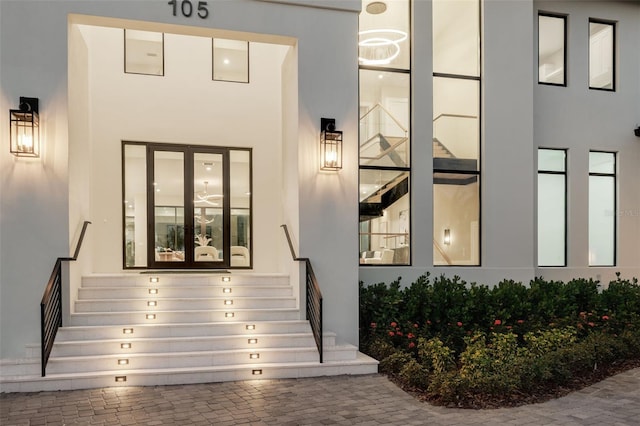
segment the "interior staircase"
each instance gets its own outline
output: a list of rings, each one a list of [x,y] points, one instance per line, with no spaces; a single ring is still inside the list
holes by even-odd
[[[39,344],[28,348],[28,359],[1,364],[0,392],[23,392],[47,390],[62,390],[118,386],[146,386],[260,379],[291,378],[348,374],[367,374],[377,372],[377,361],[358,352],[355,346],[336,342],[336,333],[324,332],[324,362],[320,364],[318,351],[309,323],[302,318],[288,276],[279,274],[234,273],[230,274],[142,274],[96,275],[84,277],[70,322],[59,329],[44,377],[40,373]]]

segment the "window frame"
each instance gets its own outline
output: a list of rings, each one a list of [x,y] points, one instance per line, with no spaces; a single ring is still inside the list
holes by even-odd
[[[539,163],[537,166],[537,178],[540,174],[559,175],[564,176],[564,216],[564,261],[562,265],[545,265],[541,264],[537,255],[537,250],[539,243],[539,218],[537,218],[536,222],[536,259],[537,267],[543,268],[560,267],[568,267],[568,148],[554,148],[538,147],[536,154],[541,150],[560,151],[565,153],[563,167],[564,171],[540,170]],[[536,195],[538,199],[540,189],[538,185],[536,190],[537,194]],[[536,213],[539,205],[536,202]]]
[[[407,43],[410,54],[408,68],[402,68],[385,65],[372,65],[362,64],[358,60],[358,104],[360,107],[361,96],[360,92],[361,88],[360,80],[362,71],[371,71],[404,74],[409,75],[408,94],[408,131],[409,137],[407,144],[409,152],[408,162],[406,167],[397,167],[366,165],[361,165],[360,161],[360,152],[358,152],[358,193],[360,192],[361,184],[361,170],[388,170],[408,174],[408,194],[409,213],[408,224],[409,228],[408,235],[408,242],[409,254],[407,263],[398,263],[370,264],[360,263],[358,267],[411,267],[413,263],[414,250],[413,237],[413,227],[414,225],[412,195],[413,189],[413,175],[412,171],[413,155],[412,151],[413,139],[413,77],[412,73],[413,57],[413,0],[407,0],[408,43]],[[360,214],[359,214],[357,230],[359,244],[358,251],[360,259],[361,249],[360,245],[361,239],[360,232]],[[358,131],[358,141],[360,141],[360,128]],[[369,248],[371,248],[371,241],[369,240]]]
[[[538,84],[543,85],[561,87],[568,87],[568,15],[566,14],[542,11],[538,11],[537,40],[537,62]],[[563,21],[563,83],[557,83],[545,82],[540,80],[540,16],[544,17],[562,19]]]
[[[599,91],[612,92],[616,92],[616,76],[617,66],[616,68],[617,57],[616,53],[617,47],[617,36],[616,32],[617,22],[613,21],[590,17],[588,21],[589,28],[588,31],[589,36],[588,53],[588,81],[589,89]],[[605,25],[610,25],[612,28],[612,78],[611,84],[613,88],[592,87],[591,84],[591,44],[590,25],[593,23]]]
[[[588,167],[589,173],[588,175],[590,179],[592,176],[597,177],[609,177],[613,178],[613,212],[612,210],[613,218],[613,258],[612,264],[591,264],[591,259],[588,260],[589,267],[617,267],[617,244],[618,240],[617,236],[618,224],[617,206],[618,200],[618,185],[617,181],[618,167],[618,153],[614,151],[596,150],[589,150],[589,158],[592,153],[598,153],[611,154],[613,157],[613,173],[592,172],[590,166]],[[591,182],[589,178],[587,192],[589,194]],[[590,238],[589,234],[590,232],[590,219],[588,222],[588,238]],[[588,250],[591,251],[591,246],[589,241],[588,246]]]
[[[250,58],[250,54],[251,50],[249,41],[218,38],[211,38],[211,67],[212,65],[211,72],[212,81],[219,82],[237,83],[244,84],[250,84],[250,64],[251,66]],[[216,49],[215,44],[215,40],[220,40],[220,39],[224,40],[241,41],[246,42],[247,46],[247,56],[246,60],[247,72],[246,80],[231,80],[225,79],[215,78],[215,68],[216,70],[215,61],[215,53]]]
[[[165,33],[161,31],[162,39],[162,74],[154,74],[142,72],[127,71],[127,38],[126,34],[127,30],[125,27],[123,30],[123,47],[124,45],[123,54],[123,68],[124,74],[138,75],[142,75],[158,77],[165,77]],[[136,31],[157,32],[155,31],[137,30],[130,28],[128,30]]]
[[[433,164],[435,158],[432,153],[431,163],[432,169],[432,179],[439,173],[442,174],[463,174],[477,177],[478,181],[478,231],[477,235],[478,243],[478,260],[477,264],[463,264],[453,263],[444,265],[440,264],[435,264],[435,247],[431,257],[431,263],[434,268],[449,268],[453,267],[470,268],[483,267],[483,173],[482,164],[483,158],[482,154],[483,136],[482,126],[483,120],[483,58],[483,45],[484,41],[483,34],[484,29],[483,20],[484,13],[482,0],[478,0],[477,5],[479,9],[478,17],[479,21],[478,30],[478,60],[479,64],[478,75],[473,75],[445,73],[432,71],[432,83],[435,78],[444,78],[462,80],[472,80],[478,82],[478,143],[477,166],[475,171],[466,170],[468,171],[435,168]],[[435,217],[435,203],[434,196],[436,183],[432,180],[432,211],[433,217]],[[431,228],[433,241],[435,241],[435,219],[432,218]],[[434,137],[434,129],[432,126],[432,137]]]

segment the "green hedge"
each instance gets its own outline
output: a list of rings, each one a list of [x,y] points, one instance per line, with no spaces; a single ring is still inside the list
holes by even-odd
[[[404,384],[418,389],[435,401],[467,405],[480,398],[521,399],[523,394],[566,385],[576,378],[625,360],[639,359],[640,355],[640,288],[637,279],[623,280],[619,276],[602,291],[597,281],[578,279],[565,283],[537,278],[527,286],[507,279],[492,288],[485,285],[468,284],[457,277],[451,279],[441,276],[433,280],[426,274],[407,287],[402,289],[399,280],[388,285],[381,283],[366,287],[360,283],[360,326],[361,350],[380,361],[380,371],[391,375]]]

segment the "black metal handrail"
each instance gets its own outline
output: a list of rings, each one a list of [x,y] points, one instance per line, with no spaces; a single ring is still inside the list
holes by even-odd
[[[309,258],[301,258],[296,256],[287,226],[283,224],[281,226],[284,230],[292,257],[294,261],[300,261],[305,262],[305,266],[306,272],[305,276],[306,288],[306,317],[310,324],[312,331],[319,353],[319,361],[323,364],[323,297]]]
[[[87,227],[91,222],[85,221],[83,225],[73,257],[58,257],[46,287],[40,304],[41,324],[41,369],[43,378],[46,372],[46,367],[53,345],[58,330],[62,325],[62,261],[76,261],[82,244]]]

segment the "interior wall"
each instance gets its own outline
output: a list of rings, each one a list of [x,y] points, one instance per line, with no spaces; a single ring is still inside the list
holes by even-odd
[[[253,227],[254,271],[273,271],[273,265],[278,263],[278,251],[270,250],[270,245],[279,237],[282,214],[280,204],[272,202],[282,198],[282,178],[280,165],[282,161],[281,76],[282,61],[289,46],[280,46],[261,43],[250,43],[250,84],[211,81],[211,39],[199,36],[165,34],[165,77],[123,73],[124,47],[122,29],[91,26],[84,26],[83,32],[89,46],[91,61],[89,66],[91,87],[90,123],[93,142],[91,185],[92,217],[96,218],[93,243],[94,272],[115,272],[122,268],[122,248],[121,140],[253,148]]]
[[[75,100],[69,106],[69,115],[75,118],[69,125],[69,138],[73,140],[85,141],[73,150],[69,150],[69,234],[71,249],[77,243],[83,222],[91,218],[90,206],[89,202],[90,198],[90,169],[91,163],[84,160],[91,157],[91,135],[89,122],[90,100],[91,92],[89,88],[89,50],[81,33],[80,27],[75,25],[69,25],[68,44],[69,53],[68,58],[68,68],[69,80],[75,83],[68,88],[70,98]],[[80,254],[76,262],[69,262],[69,279],[63,282],[67,288],[63,291],[64,317],[63,324],[67,322],[73,309],[73,305],[81,282],[81,276],[91,271],[92,260],[91,251],[86,248],[92,246],[93,226],[89,225],[86,232]]]

